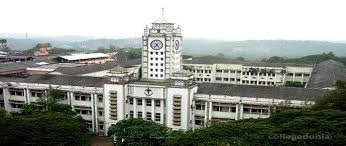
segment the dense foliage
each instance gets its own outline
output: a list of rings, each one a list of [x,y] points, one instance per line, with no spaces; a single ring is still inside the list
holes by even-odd
[[[346,64],[346,57],[338,57],[333,54],[335,53],[330,52],[329,53],[325,53],[313,55],[310,55],[299,58],[292,58],[286,59],[282,57],[276,56],[271,57],[267,59],[262,59],[262,61],[272,63],[285,63],[302,64],[313,64],[321,62],[332,59],[343,63]]]
[[[108,133],[110,135],[114,134],[117,138],[117,142],[121,145],[127,145],[131,144],[142,145],[154,145],[159,143],[163,145],[205,145],[262,145],[266,146],[271,145],[342,145],[346,144],[346,112],[345,108],[346,96],[346,82],[337,82],[337,89],[322,97],[317,100],[313,108],[301,109],[278,110],[267,119],[249,119],[213,124],[207,128],[203,128],[187,131],[176,131],[168,130],[160,125],[152,122],[136,119],[124,120],[111,127]]]
[[[90,137],[86,128],[85,122],[81,117],[76,115],[76,113],[72,111],[71,107],[67,105],[59,104],[57,99],[60,98],[55,95],[59,95],[57,90],[49,89],[45,102],[38,102],[37,104],[33,104],[25,105],[23,109],[20,113],[12,115],[0,109],[0,145],[59,145],[90,145]]]

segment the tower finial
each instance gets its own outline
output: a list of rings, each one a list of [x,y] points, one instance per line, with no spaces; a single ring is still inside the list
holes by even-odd
[[[164,8],[162,8],[162,16],[164,16]]]

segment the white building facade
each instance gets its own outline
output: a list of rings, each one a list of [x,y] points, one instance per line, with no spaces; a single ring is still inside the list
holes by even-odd
[[[96,133],[106,134],[109,127],[121,120],[132,118],[141,118],[145,120],[150,120],[166,126],[174,130],[188,130],[204,126],[213,121],[238,120],[249,118],[268,118],[272,109],[277,106],[287,106],[299,108],[313,104],[313,98],[322,95],[324,91],[316,89],[277,87],[259,86],[237,85],[218,83],[204,83],[198,84],[192,80],[196,74],[189,73],[181,71],[181,50],[182,36],[179,28],[162,16],[161,18],[154,22],[151,28],[145,28],[143,39],[142,80],[132,80],[131,74],[136,72],[130,72],[120,68],[114,69],[108,77],[73,76],[61,75],[34,75],[27,78],[20,78],[0,77],[0,106],[10,112],[19,112],[24,104],[35,103],[39,97],[43,97],[50,85],[53,88],[64,92],[64,99],[59,102],[70,105],[72,109],[80,115],[87,121],[86,125],[89,130]],[[226,72],[223,70],[221,74],[222,79],[226,77],[236,79],[231,82],[238,82],[238,75],[241,83],[243,78],[242,70],[242,66],[235,66],[242,72],[238,73],[236,70],[234,76]],[[211,67],[210,70],[220,70],[219,67]],[[283,78],[274,75],[273,78]]]

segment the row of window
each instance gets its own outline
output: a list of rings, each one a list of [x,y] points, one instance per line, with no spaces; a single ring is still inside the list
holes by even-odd
[[[151,55],[154,55],[154,53],[157,55],[159,55],[159,53],[162,55],[165,53],[163,52],[150,52]]]
[[[236,80],[240,82],[240,79],[230,78],[226,78],[216,77],[215,80],[218,81],[223,81],[221,80],[226,81],[235,81]]]
[[[266,74],[268,74],[268,76],[275,76],[275,73],[258,73],[248,72],[244,72],[241,74],[246,75],[253,75],[266,76]]]
[[[92,115],[92,110],[84,109],[75,109],[75,111],[77,114],[86,115]],[[103,116],[103,114],[104,116],[103,111],[98,111],[98,116]]]
[[[154,63],[150,63],[150,66],[154,66]],[[155,63],[155,66],[159,66],[159,63]],[[164,63],[160,63],[160,66],[164,66]]]
[[[75,100],[80,101],[91,101],[91,96],[89,95],[83,95],[78,94],[74,95]],[[98,102],[103,102],[103,95],[99,95],[101,94],[97,95],[98,99]]]
[[[201,81],[210,82],[212,80],[209,78],[203,78],[205,79],[201,78],[194,78],[195,81]]]
[[[163,59],[165,58],[160,58],[161,61],[165,60]],[[150,60],[154,60],[154,58],[151,57]],[[156,58],[155,59],[157,61],[160,59]]]
[[[150,74],[150,77],[155,77],[153,76],[158,77],[160,76],[159,75],[161,76],[159,77],[161,77],[165,76],[163,74]]]
[[[92,128],[92,121],[86,121],[86,128],[91,130]],[[99,122],[98,126],[99,130],[104,130],[104,123],[103,122]]]
[[[226,73],[237,73],[235,72],[240,73],[242,72],[239,70],[216,70],[217,73],[223,73],[221,72]]]
[[[245,84],[257,85],[257,81],[254,81],[242,80],[242,83]],[[261,85],[275,85],[275,82],[271,82],[259,81],[258,84]]]
[[[287,76],[294,76],[292,75],[298,76],[302,76],[303,75],[305,77],[309,77],[310,75],[311,74],[307,74],[303,73],[305,74],[301,73],[287,73]]]
[[[155,105],[156,107],[160,107],[161,105],[161,104],[160,100],[154,100]],[[153,99],[145,99],[146,101],[146,106],[152,106],[151,100]],[[137,99],[137,105],[143,105],[142,99]],[[133,105],[133,98],[129,98],[130,105]]]
[[[155,113],[155,121],[160,121],[161,119],[161,114],[159,113]],[[146,112],[146,116],[145,119],[148,120],[153,120],[151,119],[152,113],[150,112]],[[138,111],[137,114],[138,118],[143,118],[143,112],[142,111]],[[130,118],[134,118],[134,111],[130,111]]]

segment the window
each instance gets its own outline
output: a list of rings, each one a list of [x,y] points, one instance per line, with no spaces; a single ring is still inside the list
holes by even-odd
[[[217,73],[222,73],[222,70],[216,70]]]
[[[163,63],[161,63],[161,66],[163,66]]]
[[[161,62],[162,61],[165,59],[161,58]]]
[[[138,114],[138,118],[142,118],[142,116],[143,116],[141,111],[139,111]]]
[[[158,66],[158,63],[155,63],[155,66]]]
[[[101,130],[105,129],[104,128],[103,124],[99,124],[99,129]]]
[[[160,100],[155,100],[155,105],[156,107],[160,107],[160,103],[161,105]]]
[[[151,99],[145,99],[146,101],[146,106],[151,106]]]
[[[153,71],[153,69],[150,69],[150,71]]]
[[[160,121],[160,119],[161,121],[160,116],[161,118],[160,113],[155,113],[155,121]]]
[[[156,73],[158,70],[159,69],[155,69]]]
[[[150,63],[150,66],[153,66],[153,63]]]
[[[99,111],[98,114],[98,116],[103,116],[103,112],[101,111]]]
[[[163,74],[160,74],[160,77],[163,77]]]
[[[129,98],[130,105],[133,105],[133,98]]]
[[[132,111],[130,111],[130,118],[134,118],[133,117],[134,112]]]
[[[221,81],[223,79],[220,77],[216,77],[217,82],[218,81]]]
[[[219,108],[221,107],[217,106],[213,106],[213,111],[219,111]]]
[[[229,73],[229,70],[224,70],[224,73]]]
[[[98,102],[103,102],[103,96],[101,95],[97,95],[98,97]]]
[[[155,52],[156,55],[158,55],[158,52]]]
[[[137,105],[142,105],[142,99],[138,99],[137,102],[138,102]]]
[[[150,74],[150,77],[153,77],[153,74]]]
[[[227,107],[221,106],[220,109],[221,112],[229,112],[229,107]]]
[[[147,120],[151,120],[151,114],[152,116],[151,112],[147,112],[146,114],[146,118]]]
[[[155,77],[158,77],[158,74],[155,74]]]
[[[153,60],[153,58],[150,58],[150,60]]]
[[[228,81],[230,79],[228,78],[224,78],[224,81]]]
[[[158,58],[155,58],[155,60],[158,60]]]
[[[196,102],[195,104],[196,108],[196,110],[205,110],[205,104],[200,102]]]
[[[153,55],[153,52],[150,52],[151,55]]]
[[[161,55],[165,54],[163,53],[165,52],[161,52]]]
[[[160,69],[161,72],[163,72],[163,69]]]

